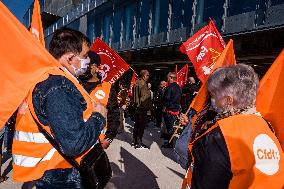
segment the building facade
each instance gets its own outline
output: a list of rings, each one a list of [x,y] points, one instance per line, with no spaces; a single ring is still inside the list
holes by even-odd
[[[165,74],[165,70],[173,70],[176,64],[180,67],[189,61],[186,55],[181,54],[178,49],[181,43],[185,41],[197,31],[208,23],[209,17],[214,20],[218,29],[227,42],[231,37],[234,41],[234,46],[237,57],[237,61],[251,64],[256,67],[260,74],[263,74],[276,57],[284,47],[284,0],[108,0],[62,1],[50,1],[50,5],[42,1],[42,8],[43,12],[51,12],[60,18],[45,29],[44,34],[48,45],[54,31],[59,28],[64,26],[79,30],[84,33],[93,41],[96,37],[100,37],[123,57],[129,64],[138,69],[146,66],[155,71],[158,76],[156,79],[161,79]],[[67,1],[73,3],[73,7],[63,14],[58,14],[65,11],[51,11],[47,8],[51,7],[55,10],[63,10],[62,7],[67,6]]]

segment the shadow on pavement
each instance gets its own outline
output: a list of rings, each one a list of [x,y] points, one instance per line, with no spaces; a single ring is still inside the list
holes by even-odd
[[[111,163],[112,168],[113,172],[113,176],[110,182],[109,186],[113,186],[111,187],[106,187],[106,189],[114,188],[119,189],[124,189],[128,188],[135,189],[159,189],[158,182],[157,184],[156,178],[157,178],[149,168],[142,162],[135,157],[129,152],[125,149],[121,147],[120,151],[121,157],[120,163],[121,161],[121,167],[113,163]]]
[[[146,126],[143,138],[143,143],[150,147],[154,142],[158,145],[162,153],[165,157],[169,158],[174,161],[178,163],[173,148],[162,148],[160,147],[164,144],[164,140],[160,138],[160,134],[161,134],[160,128],[155,127],[153,122],[149,122],[147,128]],[[128,118],[126,121],[125,127],[130,131],[128,132],[124,132],[118,135],[117,135],[116,139],[127,142],[129,144],[131,143],[132,139],[133,128],[134,122],[132,121]]]

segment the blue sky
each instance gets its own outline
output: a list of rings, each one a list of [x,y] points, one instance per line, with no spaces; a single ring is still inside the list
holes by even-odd
[[[26,12],[30,6],[33,2],[33,0],[1,0],[9,9],[20,21],[21,22],[23,22],[23,17]]]

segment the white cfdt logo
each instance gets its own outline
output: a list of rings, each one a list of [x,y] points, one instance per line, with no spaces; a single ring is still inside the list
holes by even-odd
[[[96,97],[98,97],[96,98],[100,100],[105,98],[106,95],[104,91],[102,90],[98,90],[95,94]]]
[[[279,163],[280,157],[279,150],[274,142],[268,135],[264,134],[260,134],[255,138],[253,146],[253,149],[256,163],[255,166],[259,171],[268,175],[273,175],[278,172],[279,168]]]

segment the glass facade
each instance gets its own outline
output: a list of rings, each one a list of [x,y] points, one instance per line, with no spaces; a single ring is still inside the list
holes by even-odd
[[[118,50],[128,50],[138,48],[147,48],[152,45],[157,46],[167,43],[179,43],[186,40],[194,31],[209,21],[209,17],[214,20],[219,31],[223,27],[223,32],[233,33],[242,31],[237,23],[242,18],[238,17],[248,12],[253,15],[252,20],[250,25],[253,29],[260,25],[265,26],[268,19],[267,8],[271,5],[275,5],[284,4],[284,0],[248,0],[244,1],[234,0],[116,0],[112,1],[106,0],[87,0],[85,5],[81,5],[69,13],[51,27],[46,30],[47,36],[51,35],[55,29],[62,26],[66,26],[74,29],[85,28],[80,26],[80,17],[87,15],[87,26],[86,31],[89,38],[93,41],[97,37],[101,37],[107,44],[113,44]],[[27,12],[25,20],[30,20],[29,15]],[[224,18],[228,20],[226,26],[223,22]],[[232,27],[227,30],[226,27]]]
[[[242,1],[241,4],[239,0],[229,0],[229,16],[232,16],[248,12],[253,11],[256,9],[256,0],[250,0]]]

